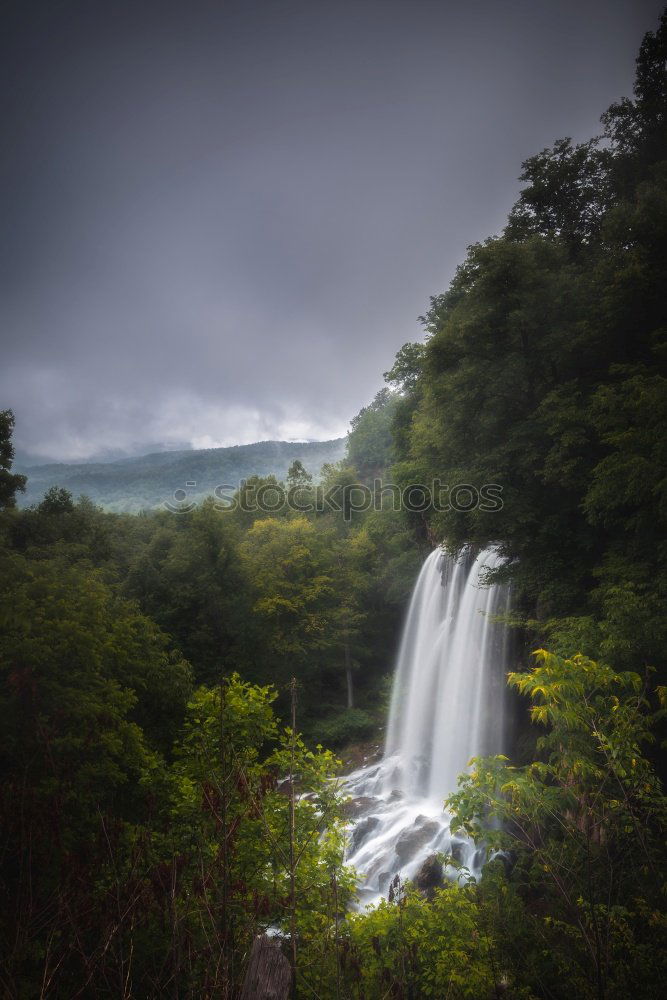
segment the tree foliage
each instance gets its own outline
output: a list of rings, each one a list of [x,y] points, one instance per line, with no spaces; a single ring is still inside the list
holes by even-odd
[[[664,669],[665,631],[658,609],[666,597],[664,502],[666,461],[664,269],[667,227],[667,167],[664,148],[666,23],[664,15],[657,32],[647,34],[638,59],[635,98],[613,106],[603,118],[607,139],[574,146],[567,138],[524,162],[523,189],[504,234],[472,247],[446,293],[433,297],[425,318],[426,343],[403,348],[388,379],[399,385],[403,400],[395,418],[396,474],[402,483],[440,479],[449,485],[495,483],[502,485],[503,510],[431,511],[428,531],[454,548],[499,541],[518,600],[533,619],[592,615],[606,634],[605,655],[623,667],[631,638],[618,615],[618,594],[625,588],[644,607],[643,660]]]
[[[658,720],[642,678],[636,672],[618,672],[581,654],[567,660],[540,649],[535,655],[537,663],[530,671],[510,674],[508,682],[531,701],[530,718],[546,731],[537,743],[539,757],[523,767],[511,766],[505,757],[475,760],[471,774],[460,777],[460,790],[447,801],[454,815],[453,829],[461,828],[491,849],[509,852],[538,932],[555,959],[564,987],[562,995],[620,998],[637,991],[644,997],[659,997],[665,973],[665,953],[661,941],[667,921],[665,909],[665,839],[667,832],[667,797],[647,753]]]
[[[14,426],[14,416],[11,410],[1,410],[0,415],[0,510],[15,506],[17,492],[25,490],[26,482],[26,476],[12,473],[11,469],[14,457],[14,449],[11,439]]]

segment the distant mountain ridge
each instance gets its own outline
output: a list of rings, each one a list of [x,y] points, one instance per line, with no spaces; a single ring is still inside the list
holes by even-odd
[[[250,444],[207,449],[153,452],[149,454],[103,462],[27,465],[17,461],[13,469],[28,476],[26,492],[17,496],[20,507],[28,506],[39,502],[46,491],[53,486],[63,487],[76,496],[84,494],[107,510],[119,512],[133,512],[161,507],[167,501],[172,501],[175,489],[185,489],[189,499],[198,500],[213,493],[216,486],[223,485],[235,488],[242,480],[254,475],[274,475],[279,479],[284,479],[292,462],[298,459],[316,479],[322,465],[339,461],[345,454],[346,438],[339,438],[327,441],[303,442],[266,441]],[[186,487],[191,482],[197,483],[195,487]]]

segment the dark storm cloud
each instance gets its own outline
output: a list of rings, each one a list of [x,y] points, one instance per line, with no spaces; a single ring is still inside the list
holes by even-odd
[[[3,215],[0,404],[17,412],[17,445],[45,454],[68,458],[153,441],[191,442],[197,446],[278,437],[324,437],[343,433],[349,419],[377,390],[398,346],[421,335],[415,318],[449,281],[468,244],[500,229],[516,194],[520,161],[564,134],[587,139],[608,103],[631,91],[634,59],[643,31],[656,26],[661,4],[642,2],[373,2],[58,2],[18,0],[6,15],[2,105],[7,143],[2,168]]]

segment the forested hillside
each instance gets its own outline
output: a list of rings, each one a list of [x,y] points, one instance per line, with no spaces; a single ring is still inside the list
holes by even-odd
[[[345,450],[344,438],[330,441],[311,442],[264,441],[248,445],[184,451],[165,451],[109,462],[66,464],[17,465],[16,469],[27,476],[27,489],[19,501],[22,506],[39,502],[47,490],[54,486],[66,489],[75,496],[84,495],[108,511],[135,513],[164,506],[165,502],[172,502],[176,490],[185,490],[190,501],[197,502],[212,494],[217,487],[224,486],[233,492],[243,480],[253,475],[285,477],[292,462],[297,460],[318,471],[323,464],[339,461]]]
[[[618,667],[665,667],[666,528],[667,412],[665,282],[667,258],[667,131],[665,127],[664,24],[657,36],[648,36],[638,58],[635,100],[612,105],[603,117],[604,137],[578,146],[564,139],[523,163],[523,190],[502,235],[472,247],[447,292],[433,297],[424,320],[426,343],[404,347],[387,379],[401,391],[395,426],[397,457],[396,474],[402,482],[495,483],[503,487],[503,511],[487,513],[481,508],[433,512],[428,519],[430,534],[455,549],[467,543],[500,542],[521,605],[562,649],[601,653]]]
[[[666,14],[639,51],[634,98],[612,105],[602,118],[603,137],[578,146],[564,139],[523,163],[523,190],[502,234],[470,248],[449,289],[433,297],[424,319],[425,339],[400,350],[383,391],[354,418],[343,457],[338,442],[236,450],[244,481],[228,503],[214,497],[139,514],[104,511],[95,504],[120,468],[119,490],[157,502],[191,479],[213,486],[220,456],[204,452],[74,470],[26,508],[16,506],[25,482],[12,466],[12,414],[0,418],[0,770],[0,989],[6,998],[240,998],[254,936],[270,928],[289,963],[294,997],[357,1000],[508,997],[517,1000],[659,1000],[665,980],[667,798],[662,781],[666,697],[667,275],[667,21]],[[355,874],[343,861],[355,804],[346,802],[334,751],[357,756],[380,744],[395,653],[409,595],[423,557],[439,544],[456,554],[493,544],[505,559],[497,574],[510,582],[516,655],[508,680],[518,710],[511,755],[475,760],[447,804],[453,827],[477,841],[489,862],[476,882],[453,855],[435,858],[433,882],[392,881],[386,899],[367,911],[354,912]],[[438,503],[396,507],[381,486],[438,490]],[[462,483],[475,495],[491,483],[500,488],[502,506],[447,501]]]

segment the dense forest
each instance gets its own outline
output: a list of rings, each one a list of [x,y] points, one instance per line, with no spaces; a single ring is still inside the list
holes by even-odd
[[[239,998],[255,934],[271,927],[289,963],[294,996],[329,998],[659,998],[667,975],[665,853],[667,810],[661,762],[667,694],[666,654],[667,328],[664,301],[667,249],[667,14],[639,50],[634,97],[612,105],[602,118],[603,135],[582,145],[560,140],[523,163],[522,191],[502,234],[471,247],[447,292],[433,297],[424,319],[425,339],[400,350],[382,392],[352,420],[345,457],[318,470],[293,460],[286,477],[248,476],[230,504],[210,496],[192,510],[110,513],[58,486],[25,510],[15,504],[26,481],[12,469],[13,414],[4,410],[0,423],[0,711],[1,844],[0,989],[5,997]],[[377,907],[354,911],[355,875],[343,861],[349,816],[336,753],[350,760],[381,742],[393,661],[409,591],[423,558],[437,544],[454,554],[491,543],[505,556],[497,575],[511,580],[517,657],[508,681],[518,708],[512,757],[478,760],[447,804],[455,825],[485,845],[491,857],[479,882],[465,876],[430,890],[397,880]],[[439,502],[398,509],[384,497],[363,509],[354,499],[387,485],[439,487]],[[446,500],[463,483],[473,496],[492,483],[501,488],[502,507]],[[286,502],[271,510],[246,500],[275,487]]]

